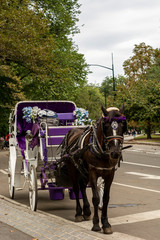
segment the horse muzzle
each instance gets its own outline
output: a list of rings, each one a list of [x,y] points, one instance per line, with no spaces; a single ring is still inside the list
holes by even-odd
[[[115,161],[120,158],[121,153],[115,151],[110,153],[110,158],[115,160]]]
[[[114,166],[118,163],[122,156],[122,155],[121,151],[111,151],[109,155],[109,157],[110,165]]]

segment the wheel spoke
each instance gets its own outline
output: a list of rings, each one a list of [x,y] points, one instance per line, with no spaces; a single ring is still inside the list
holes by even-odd
[[[12,178],[11,169],[10,165],[11,167],[11,157],[9,158],[8,173],[8,182],[9,190],[9,194],[12,200],[13,198],[14,200],[14,195],[15,189],[13,185]]]
[[[30,174],[29,189],[29,197],[30,207],[32,211],[36,211],[37,205],[37,180],[36,171],[34,166],[31,166],[30,170]]]

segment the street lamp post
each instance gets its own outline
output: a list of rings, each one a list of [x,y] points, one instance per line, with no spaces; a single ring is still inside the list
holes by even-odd
[[[97,64],[88,64],[88,66],[95,66],[107,69],[112,71],[113,83],[113,87],[114,97],[115,95],[115,84],[114,71],[113,57],[113,52],[112,55],[112,68],[105,66]]]
[[[113,87],[114,97],[115,95],[115,81],[114,74],[114,70],[113,57],[113,52],[112,55],[112,69],[113,83]]]

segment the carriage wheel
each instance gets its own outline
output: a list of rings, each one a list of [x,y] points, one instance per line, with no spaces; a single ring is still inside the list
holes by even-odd
[[[14,159],[14,155],[16,152],[15,146],[14,148],[13,146],[10,150],[10,153],[8,167],[8,178],[9,190],[9,194],[12,200],[13,199],[14,199],[15,188],[13,184],[13,175],[12,177],[13,173],[13,169],[11,169],[11,161],[15,160]]]
[[[37,207],[37,178],[35,166],[32,165],[30,169],[29,187],[29,199],[30,207],[32,211],[36,211]]]
[[[12,200],[13,198],[14,200],[14,195],[15,189],[12,183],[12,178],[10,170],[8,168],[8,178],[9,190],[9,194]]]

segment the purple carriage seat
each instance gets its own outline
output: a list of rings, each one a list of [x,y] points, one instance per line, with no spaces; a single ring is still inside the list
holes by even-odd
[[[48,141],[47,142],[47,146],[53,145],[57,146],[61,144],[65,135],[69,132],[68,131],[77,126],[60,126],[58,127],[49,127],[47,130],[47,137]]]
[[[41,149],[41,154],[44,161],[46,163],[51,160],[52,161],[53,161],[60,158],[60,154],[57,153],[58,148],[59,146],[62,142],[65,136],[68,132],[70,130],[73,128],[78,127],[73,125],[68,125],[66,126],[47,126],[47,128],[45,131],[45,136],[43,130],[41,130],[41,140],[40,138],[41,144],[40,143]],[[65,115],[61,114],[61,117],[66,116],[66,113]],[[61,119],[63,118],[59,118]],[[70,115],[71,117],[71,114]]]

